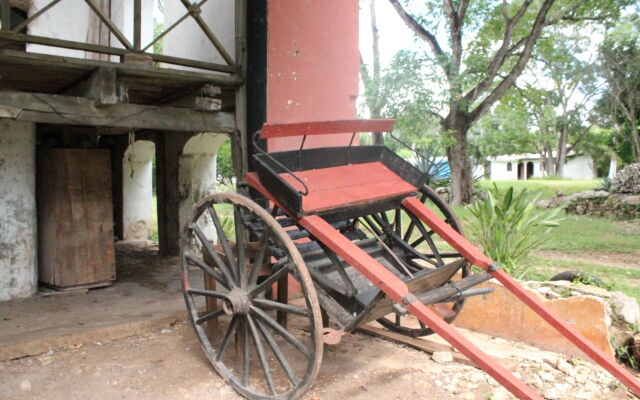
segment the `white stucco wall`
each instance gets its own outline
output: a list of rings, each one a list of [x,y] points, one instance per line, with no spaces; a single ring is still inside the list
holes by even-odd
[[[84,0],[64,0],[52,7],[44,14],[28,25],[29,34],[59,39],[98,44],[99,40],[97,27],[100,21],[97,15],[89,8]],[[111,0],[111,20],[133,45],[133,0]],[[142,39],[143,47],[153,39],[153,0],[142,0]],[[29,44],[26,51],[79,58],[87,58],[85,51],[58,48]],[[30,16],[51,2],[51,0],[32,0],[32,5],[29,11]],[[124,48],[115,36],[111,35],[109,46]],[[112,57],[112,61],[118,61],[118,57]]]
[[[507,168],[508,161],[490,161],[490,180],[517,180],[517,163],[511,161],[512,167],[511,171],[508,171]]]
[[[152,165],[155,152],[155,144],[150,141],[135,141],[126,151],[123,158],[123,233],[124,239],[131,240],[135,239],[144,240],[150,237],[153,221],[152,209],[153,187]]]
[[[93,13],[84,0],[65,0],[60,2],[51,8],[44,14],[28,25],[28,34],[59,39],[93,43],[98,43],[94,40],[90,40],[89,35],[89,26],[91,25]],[[31,44],[27,44],[27,51],[48,54],[81,58],[85,58],[85,51],[66,49]],[[29,11],[29,17],[51,2],[50,0],[33,0],[32,5]]]
[[[184,226],[189,216],[191,209],[194,204],[205,196],[215,191],[216,185],[216,163],[217,153],[220,147],[228,137],[226,134],[203,133],[194,136],[186,143],[179,161],[179,191],[181,200],[179,210],[180,226]]]
[[[564,176],[565,178],[576,179],[597,179],[597,174],[595,164],[590,156],[586,155],[581,155],[574,157],[569,157],[565,165]]]
[[[37,286],[37,238],[35,144],[35,124],[27,122],[18,122],[7,119],[0,119],[0,301],[29,296],[35,293]]]
[[[518,180],[518,164],[522,162],[525,166],[529,162],[533,162],[533,173],[530,178],[536,177],[536,178],[545,176],[542,170],[542,164],[540,159],[519,158],[516,154],[512,156],[500,156],[490,159],[490,179],[495,180]],[[570,179],[597,179],[597,174],[593,160],[590,155],[581,155],[577,156],[569,156],[565,165],[564,173],[563,177]],[[512,170],[507,172],[507,165],[510,161],[512,165]]]
[[[190,17],[163,38],[163,53],[166,55],[204,61],[226,64],[224,60],[195,21]],[[235,50],[235,2],[230,0],[220,0],[206,2],[201,11],[201,16],[229,54],[234,58]],[[185,14],[186,10],[180,1],[165,2],[164,23],[165,29]]]

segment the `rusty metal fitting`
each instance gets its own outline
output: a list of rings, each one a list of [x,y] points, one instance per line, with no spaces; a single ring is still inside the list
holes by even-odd
[[[235,314],[248,315],[251,303],[248,296],[247,292],[241,289],[237,288],[233,288],[225,297],[223,300],[222,308],[227,315],[237,315]]]

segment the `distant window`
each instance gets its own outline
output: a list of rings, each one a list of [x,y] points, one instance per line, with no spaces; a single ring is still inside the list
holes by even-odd
[[[508,172],[512,171],[512,163],[508,162],[510,163],[507,163],[507,170]]]

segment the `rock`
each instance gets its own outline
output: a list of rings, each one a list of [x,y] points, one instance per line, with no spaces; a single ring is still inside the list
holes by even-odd
[[[554,388],[549,388],[551,389],[545,390],[542,394],[542,396],[546,399],[551,400],[555,400],[562,399],[563,395],[558,389]]]
[[[558,370],[562,371],[563,372],[568,375],[575,375],[576,371],[573,365],[564,360],[558,360],[558,362],[556,366]]]
[[[504,388],[502,387],[497,387],[492,393],[490,399],[493,400],[508,400],[512,398],[511,394]]]
[[[635,299],[625,295],[625,294],[616,291],[611,293],[611,304],[615,313],[620,317],[628,324],[636,324],[640,323],[640,307]]]
[[[475,394],[471,392],[469,392],[464,394],[459,398],[462,400],[475,400],[476,398]]]
[[[540,379],[541,379],[546,382],[554,382],[555,380],[555,378],[553,374],[549,372],[543,371],[542,370],[539,374]]]
[[[31,382],[29,380],[25,379],[20,383],[20,387],[22,390],[29,391],[31,390],[32,386]]]
[[[640,163],[632,164],[627,166],[618,172],[611,182],[611,191],[615,193],[621,193],[640,194]]]
[[[445,352],[434,352],[432,356],[433,361],[438,362],[436,363],[444,364],[449,363],[453,361],[453,354],[450,352]]]

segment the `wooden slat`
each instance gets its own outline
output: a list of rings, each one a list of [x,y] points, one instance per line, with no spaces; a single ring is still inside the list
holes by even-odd
[[[279,124],[264,124],[261,131],[261,138],[266,139],[270,138],[287,137],[309,135],[362,132],[391,132],[396,121],[392,119],[375,119],[367,120],[362,119],[358,120],[349,120],[327,121],[293,123]]]
[[[200,112],[183,108],[161,107],[132,104],[119,104],[105,105],[98,107],[93,100],[66,96],[53,95],[7,91],[0,91],[0,114],[5,115],[12,115],[15,120],[45,123],[72,125],[116,127],[168,130],[173,131],[233,133],[235,129],[235,121],[232,113],[220,112]]]
[[[407,195],[416,191],[415,187],[404,180],[380,162],[372,162],[296,172],[296,175],[306,183],[309,189],[309,194],[303,197],[303,208],[305,212],[311,213],[343,206]],[[281,177],[297,190],[303,191],[304,189],[300,183],[288,173],[282,173]]]

